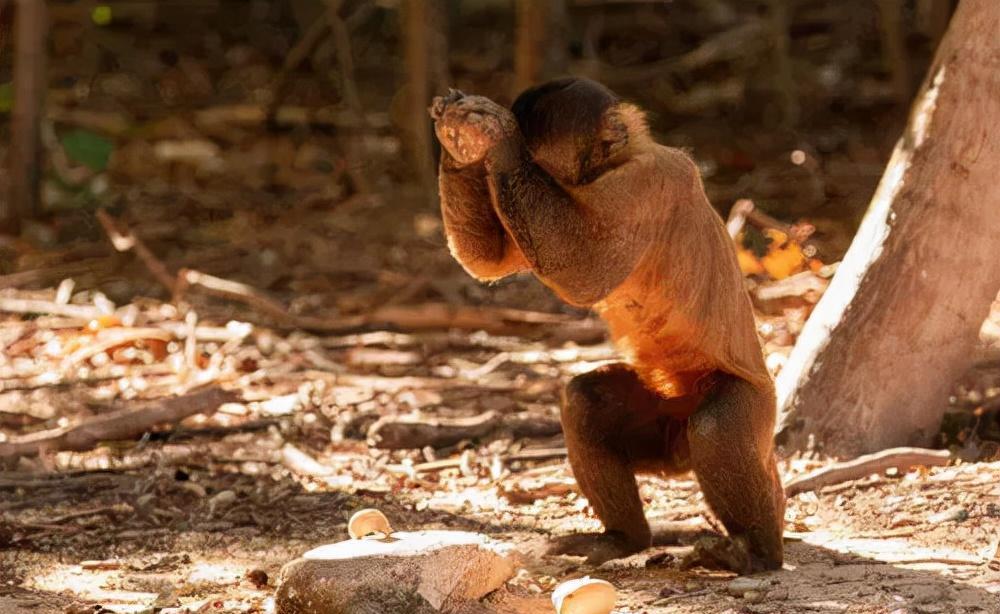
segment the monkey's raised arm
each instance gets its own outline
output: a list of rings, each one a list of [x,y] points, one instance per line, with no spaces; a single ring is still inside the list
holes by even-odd
[[[508,236],[494,210],[483,164],[459,166],[447,151],[442,151],[439,173],[439,186],[443,221],[449,248],[452,254],[472,276],[485,281],[494,280],[530,268],[521,252]]]
[[[454,94],[436,100],[431,112],[435,120],[435,130],[454,172],[446,186],[446,165],[442,165],[442,201],[454,217],[446,225],[455,254],[473,274],[482,277],[468,263],[496,263],[520,257],[565,301],[586,307],[600,301],[623,282],[652,243],[667,216],[666,208],[691,197],[690,189],[695,182],[685,180],[685,173],[668,167],[674,164],[666,150],[651,143],[631,150],[624,124],[612,122],[587,151],[586,179],[582,180],[578,136],[588,136],[572,132],[556,144],[542,166],[529,150],[513,113],[485,97]],[[490,222],[480,205],[481,185],[476,180],[482,172],[497,221],[506,232],[501,235],[486,231]],[[446,192],[463,187],[465,196],[454,197]],[[469,228],[481,228],[470,236]]]
[[[583,185],[562,186],[533,161],[521,145],[512,143],[496,147],[486,158],[487,180],[497,213],[504,226],[536,273],[567,301],[579,305],[591,305],[603,299],[629,275],[653,240],[657,224],[663,224],[665,214],[662,190],[657,190],[658,178],[655,155],[638,156]]]

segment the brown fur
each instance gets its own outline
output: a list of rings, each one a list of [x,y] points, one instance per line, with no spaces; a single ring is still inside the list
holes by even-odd
[[[456,93],[435,103],[436,130],[444,149],[439,183],[445,228],[452,253],[475,277],[489,281],[529,268],[567,303],[594,308],[606,321],[625,362],[577,377],[569,384],[564,399],[563,424],[574,475],[608,531],[621,538],[623,552],[648,547],[651,538],[633,474],[695,470],[708,502],[732,535],[748,540],[757,567],[780,566],[784,501],[773,455],[774,390],[764,362],[734,249],[721,220],[707,201],[695,164],[680,151],[656,144],[650,137],[641,112],[596,83],[569,78],[526,91],[514,105],[514,114],[485,98]]]

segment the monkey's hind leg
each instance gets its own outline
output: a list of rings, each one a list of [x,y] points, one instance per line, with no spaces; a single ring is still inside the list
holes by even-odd
[[[773,426],[775,407],[773,392],[759,390],[744,380],[724,374],[699,408],[689,419],[688,428],[691,462],[707,502],[726,528],[734,542],[745,540],[750,557],[746,568],[733,570],[744,573],[763,569],[776,569],[781,567],[783,560],[784,493],[777,470],[773,447]]]
[[[645,389],[634,372],[625,364],[612,364],[575,378],[566,387],[561,418],[570,461],[576,481],[605,527],[606,532],[602,540],[590,544],[588,560],[593,563],[633,553],[649,547],[651,543],[651,531],[645,516],[635,477],[636,471],[649,469],[653,464],[664,465],[668,456],[664,450],[668,445],[665,425],[670,419],[655,412],[660,399]],[[571,543],[561,551],[570,553],[575,545]],[[566,542],[580,541],[570,538]]]

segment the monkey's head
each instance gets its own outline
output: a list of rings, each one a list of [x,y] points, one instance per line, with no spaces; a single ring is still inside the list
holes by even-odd
[[[645,143],[650,138],[643,114],[637,107],[622,101],[618,96],[602,85],[589,79],[569,77],[555,80],[527,89],[515,100],[512,109],[528,147],[536,163],[561,182],[569,184],[587,183],[605,171],[626,161],[638,145]]]

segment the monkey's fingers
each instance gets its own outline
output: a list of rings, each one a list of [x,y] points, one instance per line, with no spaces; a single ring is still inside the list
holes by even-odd
[[[431,105],[428,109],[430,116],[435,120],[439,119],[443,116],[447,106],[458,101],[465,97],[465,94],[459,90],[449,88],[448,94],[444,96],[438,96],[433,99]]]

